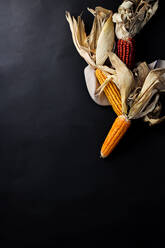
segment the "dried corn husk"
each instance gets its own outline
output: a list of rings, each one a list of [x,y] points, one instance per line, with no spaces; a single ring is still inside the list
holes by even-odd
[[[81,57],[83,57],[86,62],[92,66],[95,67],[95,62],[92,57],[92,52],[88,44],[87,39],[88,41],[85,30],[84,23],[80,16],[78,18],[78,22],[73,16],[72,18],[69,12],[66,12],[66,18],[70,26],[71,31],[74,44]]]
[[[146,78],[150,71],[149,67],[146,62],[144,62],[140,63],[137,67],[137,68],[134,69],[134,74],[136,78],[136,86],[138,87],[142,87],[143,84]]]
[[[147,115],[146,117],[145,115],[144,121],[149,123],[150,126],[161,123],[161,122],[165,120],[165,116],[164,116],[160,118],[151,118]]]
[[[150,71],[149,66],[146,62],[141,62],[143,63],[139,63],[139,65],[133,70],[135,81],[136,88],[132,91],[127,100],[128,105],[130,106],[128,107],[131,107],[138,95],[145,80],[147,76]]]
[[[97,43],[101,32],[105,23],[108,19],[112,13],[111,10],[108,10],[101,7],[96,7],[95,10],[88,8],[88,11],[94,15],[94,19],[91,31],[88,37],[88,46],[89,46],[92,51],[93,49],[94,54],[96,54]]]
[[[117,14],[116,12],[113,16],[113,20],[116,24],[116,35],[118,39],[122,39],[125,40],[129,38],[129,37],[133,38],[142,29],[155,13],[157,11],[158,5],[158,0],[136,0],[138,1],[130,0],[131,1],[126,0],[119,6]]]
[[[70,27],[72,34],[73,41],[76,48],[79,53],[85,60],[88,64],[95,68],[98,66],[103,66],[103,65],[105,61],[108,57],[108,53],[113,49],[115,37],[114,32],[114,25],[112,21],[112,11],[105,9],[101,7],[96,7],[95,10],[89,9],[88,10],[94,15],[94,19],[91,32],[90,33],[88,37],[86,33],[84,23],[80,16],[79,16],[77,20],[73,17],[71,17],[70,13],[66,11],[66,18],[70,26]]]
[[[155,116],[155,111],[157,107],[158,109],[159,104],[159,100],[160,92],[165,90],[165,84],[162,76],[165,72],[165,68],[158,68],[150,71],[147,76],[139,93],[135,98],[128,114],[128,118],[131,119],[135,119],[144,117],[144,121],[147,121],[153,124],[160,122],[159,118],[157,118],[157,121],[153,121],[153,120]],[[163,118],[160,120],[164,120],[164,116]]]
[[[165,116],[160,117],[162,108],[162,106],[160,102],[158,102],[158,103],[154,110],[150,113],[144,117],[144,121],[149,123],[150,126],[161,123],[161,122],[165,120]]]
[[[103,65],[107,58],[108,58],[108,54],[112,51],[114,44],[115,37],[114,30],[114,25],[112,21],[112,11],[108,19],[105,23],[99,36],[97,44],[96,55],[96,64],[99,65]]]
[[[109,55],[109,58],[113,67],[114,67],[116,71],[116,75],[113,76],[113,80],[116,84],[120,90],[122,103],[122,112],[125,114],[127,114],[127,99],[130,93],[134,87],[135,86],[135,82],[133,74],[122,61],[121,61],[117,55],[111,52]]]

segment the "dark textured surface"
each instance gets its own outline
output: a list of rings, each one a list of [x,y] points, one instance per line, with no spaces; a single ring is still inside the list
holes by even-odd
[[[77,247],[90,245],[94,247],[97,243],[102,247],[116,247],[120,244],[132,247],[147,247],[154,244],[159,247],[158,243],[164,235],[165,181],[164,156],[164,124],[151,128],[140,121],[134,123],[111,157],[105,160],[99,158],[100,147],[115,117],[111,109],[100,107],[93,103],[88,94],[84,81],[83,70],[86,65],[77,53],[72,41],[68,24],[65,19],[65,10],[69,11],[76,16],[84,10],[84,17],[88,30],[92,20],[91,15],[88,23],[86,7],[93,7],[97,5],[116,10],[118,5],[122,1],[46,0],[0,0],[0,240],[0,247],[6,247],[10,243],[22,247],[40,247],[77,245]],[[137,37],[137,60],[150,62],[158,58],[165,59],[164,38],[162,27],[164,20],[162,4],[158,12]]]

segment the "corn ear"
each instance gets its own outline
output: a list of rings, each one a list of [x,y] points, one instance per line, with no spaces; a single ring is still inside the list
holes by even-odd
[[[110,130],[105,140],[101,149],[101,157],[104,158],[108,156],[113,150],[119,142],[130,126],[131,122],[131,121],[127,119],[128,118],[123,115],[121,115],[117,117]]]
[[[117,43],[117,54],[120,59],[126,64],[129,69],[132,69],[134,67],[135,55],[135,39],[131,38],[127,39],[129,40],[125,40],[119,39]]]
[[[110,81],[104,89],[105,94],[107,97],[110,103],[111,104],[114,111],[117,115],[121,115],[122,113],[122,109],[121,98],[120,93],[116,85],[111,81]],[[100,69],[96,69],[96,76],[98,80],[101,85],[105,82],[106,78],[106,76]]]

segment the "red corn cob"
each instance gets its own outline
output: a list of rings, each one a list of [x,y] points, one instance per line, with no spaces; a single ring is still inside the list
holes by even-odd
[[[126,64],[128,68],[132,69],[134,67],[135,51],[135,40],[132,38],[127,39],[129,40],[125,40],[119,39],[117,45],[117,54],[120,59]]]

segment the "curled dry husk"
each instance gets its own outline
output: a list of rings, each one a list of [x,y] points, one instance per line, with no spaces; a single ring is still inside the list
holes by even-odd
[[[153,125],[159,123],[165,119],[165,117],[160,117],[161,113],[161,111],[160,94],[165,91],[165,80],[163,76],[165,72],[165,68],[159,68],[153,69],[151,70],[146,68],[146,63],[141,63],[136,69],[135,71],[137,71],[139,66],[144,68],[144,70],[141,70],[140,74],[135,76],[138,83],[140,77],[141,79],[142,77],[142,85],[140,85],[136,84],[136,86],[133,91],[128,98],[130,108],[128,114],[128,118],[130,119],[134,119],[143,118],[144,121],[149,122],[150,125]]]
[[[129,38],[133,38],[146,24],[151,18],[155,13],[158,7],[158,0],[124,0],[122,4],[118,7],[118,12],[113,15],[113,20],[116,24],[116,35],[118,39],[122,39],[125,40]]]

